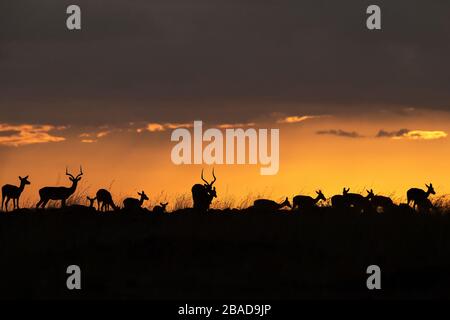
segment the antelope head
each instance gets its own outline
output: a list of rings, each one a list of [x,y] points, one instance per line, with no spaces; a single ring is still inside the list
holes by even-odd
[[[81,176],[83,175],[82,168],[80,165],[80,173],[75,177],[71,174],[68,172],[67,166],[66,169],[66,173],[65,173],[68,177],[69,175],[70,182],[71,180],[74,184],[81,180]]]
[[[427,190],[428,188],[427,192],[430,194],[431,194],[435,195],[436,193],[433,187],[432,183],[431,182],[428,186],[426,183]]]
[[[28,174],[27,176],[22,178],[23,177],[19,176],[20,182],[21,180],[21,185],[29,185],[30,183],[28,180]]]
[[[321,190],[317,191],[316,190],[316,194],[318,195],[318,200],[321,200],[326,201],[326,199],[324,195]]]
[[[366,190],[367,194],[368,193],[367,197],[368,199],[372,199],[375,195],[374,194],[373,189],[369,189],[371,190]]]
[[[149,200],[148,196],[146,195],[144,191],[140,192],[142,193],[138,192],[138,195],[141,197],[141,201],[145,200]]]
[[[201,179],[205,182],[204,186],[208,193],[213,197],[217,197],[216,190],[216,189],[213,185],[217,179],[215,175],[214,169],[214,167],[212,171],[213,179],[211,182],[209,182],[203,178],[203,170],[202,168]]]

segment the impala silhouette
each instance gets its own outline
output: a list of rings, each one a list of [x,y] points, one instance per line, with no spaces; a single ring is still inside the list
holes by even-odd
[[[214,179],[210,182],[204,179],[203,174],[203,168],[201,174],[201,179],[206,183],[202,184],[195,184],[191,190],[193,199],[193,203],[194,209],[201,211],[207,211],[211,204],[213,199],[217,197],[216,189],[213,185],[217,179],[213,168],[212,174]]]
[[[317,191],[316,190],[317,197],[315,198],[309,197],[311,196],[298,195],[293,198],[292,209],[299,208],[303,209],[307,208],[311,208],[317,205],[317,203],[321,200],[326,201],[326,199],[321,190]]]
[[[112,207],[114,211],[119,209],[113,202],[111,193],[105,189],[99,189],[96,194],[97,204],[97,210],[100,211],[109,211],[110,207]]]
[[[75,177],[69,173],[67,167],[65,175],[69,176],[69,180],[73,183],[70,187],[44,187],[39,190],[40,200],[36,206],[37,210],[40,207],[45,208],[45,207],[49,200],[61,201],[61,207],[66,207],[66,201],[75,191],[77,187],[78,182],[80,181],[83,174],[81,166],[80,167],[80,173]]]
[[[414,210],[419,203],[423,203],[425,199],[427,199],[431,194],[435,195],[436,193],[431,182],[430,185],[425,184],[426,188],[427,186],[427,191],[425,192],[424,190],[416,188],[412,188],[407,191],[407,202],[409,206],[412,201]]]
[[[13,185],[7,184],[2,187],[2,201],[1,208],[3,211],[3,207],[5,199],[6,198],[5,210],[8,211],[8,203],[11,198],[13,201],[13,209],[19,209],[19,202],[20,196],[24,189],[25,185],[29,185],[30,183],[28,180],[28,176],[27,176],[23,178],[19,176],[20,183],[19,187]]]
[[[265,199],[258,199],[254,201],[254,207],[263,210],[272,211],[276,211],[285,207],[289,207],[290,208],[292,207],[287,197],[286,198],[283,202],[279,203],[275,202],[276,201]]]
[[[123,202],[125,210],[126,209],[134,209],[141,208],[145,200],[149,200],[148,196],[146,195],[144,191],[143,190],[140,194],[138,191],[138,195],[140,196],[140,199],[132,198],[126,198]]]

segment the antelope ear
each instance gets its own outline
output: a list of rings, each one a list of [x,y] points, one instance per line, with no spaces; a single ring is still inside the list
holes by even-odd
[[[139,192],[137,192],[138,195],[143,195]]]
[[[23,177],[19,176],[19,179],[22,180],[22,178]]]
[[[24,177],[24,179],[28,179],[29,176],[27,175],[28,176]]]
[[[424,185],[428,188],[431,187],[427,184]]]

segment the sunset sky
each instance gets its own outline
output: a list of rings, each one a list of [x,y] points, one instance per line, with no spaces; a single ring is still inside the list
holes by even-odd
[[[209,178],[213,167],[204,165],[174,165],[170,158],[171,147],[170,134],[174,128],[191,126],[194,120],[202,120],[206,127],[280,128],[280,170],[276,176],[260,176],[259,165],[215,165],[218,199],[261,194],[277,199],[301,193],[313,196],[318,188],[328,197],[349,186],[354,192],[372,187],[376,193],[405,197],[407,188],[432,182],[439,196],[450,192],[450,62],[450,3],[442,1],[376,1],[382,10],[382,31],[368,31],[365,27],[367,1],[346,1],[345,6],[337,1],[266,1],[262,3],[244,0],[181,0],[133,1],[133,5],[124,0],[76,1],[82,11],[82,31],[71,32],[65,28],[65,9],[73,1],[19,0],[0,4],[0,184],[18,184],[18,176],[29,175],[31,183],[23,194],[24,199],[36,201],[38,188],[48,185],[70,185],[64,174],[67,165],[75,174],[81,164],[85,173],[79,188],[93,195],[98,188],[109,188],[116,197],[137,196],[136,192],[143,190],[155,201],[163,191],[169,200],[178,194],[189,193],[193,183],[200,182],[201,168]]]

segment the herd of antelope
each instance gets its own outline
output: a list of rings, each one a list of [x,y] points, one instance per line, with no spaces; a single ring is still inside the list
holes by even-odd
[[[373,190],[367,190],[367,196],[355,193],[350,193],[350,188],[343,188],[343,194],[331,196],[331,207],[338,209],[347,209],[351,208],[362,213],[372,211],[385,212],[397,207],[391,198],[374,194]],[[254,201],[252,208],[275,211],[287,207],[293,210],[301,210],[310,209],[317,206],[319,202],[328,200],[319,189],[315,198],[304,195],[293,196],[292,206],[287,196],[281,203],[267,199],[258,199]],[[61,201],[61,207],[65,207],[67,199],[76,192],[77,185],[83,175],[81,165],[79,175],[74,176],[66,170],[66,174],[73,185],[69,187],[44,187],[39,190],[40,199],[35,209],[44,209],[50,200]],[[204,184],[196,184],[191,188],[194,209],[203,212],[208,211],[213,201],[217,196],[216,189],[213,185],[217,180],[213,168],[212,172],[213,180],[209,182],[203,178],[203,169],[200,176]],[[413,209],[422,212],[430,212],[433,206],[428,196],[436,194],[431,182],[425,191],[417,188],[412,188],[407,191],[407,204],[399,205],[410,208],[411,203]],[[7,184],[2,187],[2,200],[1,209],[7,211],[9,202],[12,198],[13,204],[13,209],[19,209],[19,199],[26,185],[31,184],[27,176],[23,178],[19,176],[20,186]],[[116,211],[122,209],[114,203],[111,193],[105,189],[99,189],[94,198],[87,196],[90,206],[76,205],[75,206],[95,210],[94,205],[97,200],[97,211],[103,212],[112,210]],[[123,202],[123,209],[129,210],[142,208],[144,201],[149,200],[148,196],[143,192],[138,192],[139,198],[126,198]],[[159,214],[166,212],[167,203],[161,203],[155,206],[152,211]]]

